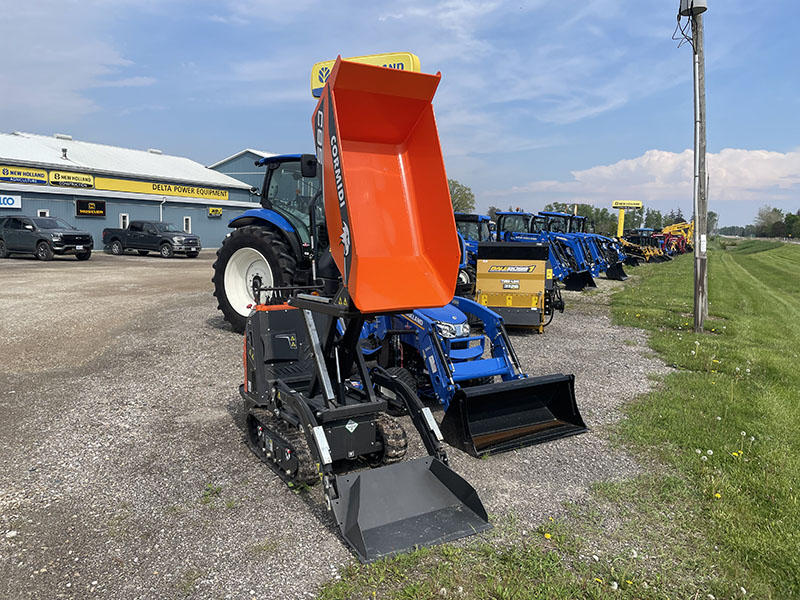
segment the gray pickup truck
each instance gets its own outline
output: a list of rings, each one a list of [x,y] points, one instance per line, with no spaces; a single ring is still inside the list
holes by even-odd
[[[93,239],[90,233],[77,229],[62,219],[51,217],[31,217],[19,215],[0,217],[0,258],[5,258],[12,254],[32,254],[42,261],[50,260],[56,255],[75,255],[78,260],[88,260],[91,256],[93,245]]]
[[[103,230],[102,235],[104,245],[109,247],[112,254],[121,255],[127,250],[135,250],[141,255],[146,255],[151,251],[159,252],[162,257],[169,258],[177,254],[184,254],[190,258],[197,257],[202,247],[198,236],[187,233],[170,223],[155,221],[146,221],[136,220],[130,222],[127,229],[107,228]]]

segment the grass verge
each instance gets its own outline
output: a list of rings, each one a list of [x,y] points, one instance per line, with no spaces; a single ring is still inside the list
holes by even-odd
[[[693,257],[685,255],[669,263],[643,266],[634,271],[642,276],[614,296],[611,309],[616,323],[651,330],[650,346],[677,370],[664,378],[652,393],[627,407],[628,417],[615,430],[617,441],[664,467],[630,482],[595,484],[590,501],[570,506],[564,519],[543,524],[533,535],[524,535],[518,527],[498,526],[493,538],[421,550],[367,566],[349,565],[321,591],[321,598],[465,598],[469,599],[586,598],[800,598],[800,516],[796,486],[800,484],[800,414],[794,404],[800,383],[800,247],[762,242],[746,242],[710,252],[710,314],[705,335],[691,334]]]

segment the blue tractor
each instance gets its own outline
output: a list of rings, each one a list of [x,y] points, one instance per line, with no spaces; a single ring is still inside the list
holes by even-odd
[[[587,287],[596,287],[592,275],[592,269],[596,268],[586,244],[570,235],[568,220],[529,213],[517,212],[497,212],[497,240],[512,242],[532,242],[547,243],[549,247],[549,261],[552,265],[554,278],[563,283],[568,290],[579,291]]]
[[[589,251],[593,265],[592,274],[595,278],[603,271],[609,279],[624,281],[627,277],[622,268],[622,263],[627,259],[619,243],[615,240],[590,231],[591,225],[584,216],[548,211],[542,211],[538,214],[550,220],[561,223],[567,222],[567,233],[571,236],[577,238],[582,241],[584,247]]]
[[[445,412],[441,424],[442,433],[449,444],[475,456],[506,451],[583,432],[587,430],[575,402],[573,376],[553,375],[530,377],[523,372],[505,328],[502,317],[490,309],[468,298],[455,297],[451,303],[441,308],[415,310],[410,313],[380,316],[362,330],[362,352],[415,391],[422,400],[440,403]],[[482,323],[483,333],[470,329],[470,320]],[[526,424],[520,428],[521,414]]]
[[[233,230],[224,240],[217,254],[212,281],[219,309],[235,331],[243,333],[249,315],[261,288],[285,289],[320,288],[320,282],[326,293],[333,294],[339,285],[339,275],[329,253],[321,252],[328,244],[321,193],[320,169],[315,177],[302,177],[302,162],[317,162],[315,155],[292,154],[267,157],[256,161],[254,165],[267,168],[261,195],[261,207],[248,210],[228,223]]]

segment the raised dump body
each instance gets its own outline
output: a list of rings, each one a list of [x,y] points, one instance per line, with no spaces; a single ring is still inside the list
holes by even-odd
[[[339,60],[334,67],[313,117],[318,157],[324,166],[323,179],[327,223],[333,256],[354,304],[363,313],[390,312],[443,306],[453,299],[460,260],[456,228],[436,125],[431,102],[441,76],[393,70]]]

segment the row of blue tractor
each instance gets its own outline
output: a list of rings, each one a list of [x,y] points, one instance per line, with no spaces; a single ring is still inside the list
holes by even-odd
[[[492,240],[503,242],[533,242],[546,244],[549,249],[549,261],[555,280],[562,283],[569,290],[582,290],[588,287],[597,287],[593,279],[604,273],[610,279],[624,281],[627,277],[622,266],[625,262],[632,263],[617,240],[593,232],[585,217],[557,212],[542,211],[537,214],[520,212],[496,212],[497,223],[495,233],[489,230],[489,216],[456,213],[456,221],[460,232],[467,241],[468,255],[473,262],[477,254],[477,244]]]

